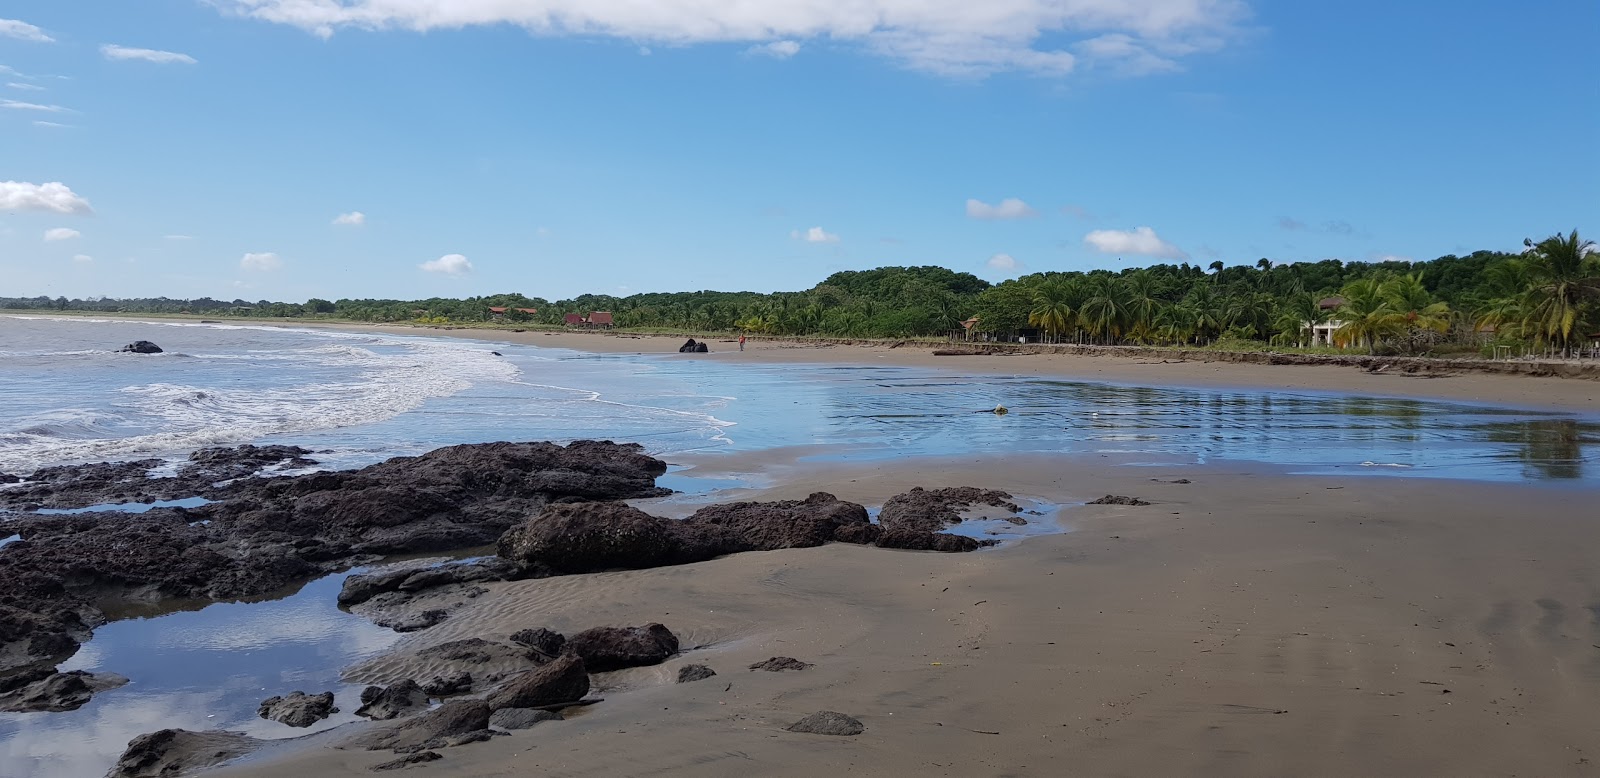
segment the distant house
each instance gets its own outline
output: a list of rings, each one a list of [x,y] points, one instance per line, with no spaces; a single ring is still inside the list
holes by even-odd
[[[564,315],[563,319],[566,326],[572,327],[583,326],[585,323],[585,319],[582,315],[575,313],[569,313]]]
[[[966,320],[960,322],[961,329],[952,332],[952,337],[964,340],[971,340],[975,332],[975,328],[979,322],[979,318],[976,315]]]
[[[1327,347],[1334,346],[1343,347],[1347,345],[1335,337],[1337,331],[1345,326],[1345,322],[1338,319],[1331,318],[1326,321],[1318,323],[1308,323],[1312,332],[1312,341],[1310,345]],[[1327,312],[1336,311],[1345,304],[1345,299],[1337,295],[1319,300],[1318,305],[1320,310]]]
[[[520,313],[528,315],[535,315],[538,313],[537,309],[527,308],[516,308],[514,310]]]
[[[600,312],[591,312],[585,320],[586,325],[591,328],[610,328],[614,326],[613,314],[610,312]]]
[[[508,307],[494,307],[492,306],[488,309],[492,317],[498,319],[503,317],[508,310]]]

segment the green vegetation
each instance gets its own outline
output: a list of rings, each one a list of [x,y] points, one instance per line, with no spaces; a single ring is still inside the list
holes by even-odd
[[[1247,266],[1161,264],[1127,270],[1032,274],[994,285],[968,274],[937,267],[893,267],[835,273],[808,291],[769,293],[711,291],[637,294],[625,298],[591,294],[557,302],[513,293],[464,299],[388,300],[366,299],[310,300],[303,304],[236,300],[0,298],[0,308],[287,318],[332,318],[358,321],[561,326],[567,314],[609,310],[624,329],[867,338],[943,337],[951,334],[1011,340],[1019,336],[1056,343],[1208,346],[1222,348],[1310,348],[1315,325],[1337,322],[1333,338],[1339,346],[1375,353],[1477,352],[1494,344],[1553,354],[1570,354],[1600,329],[1600,254],[1575,232],[1527,242],[1524,253],[1479,252],[1421,262],[1321,262],[1277,264],[1266,258]],[[978,321],[968,334],[961,324],[974,316]]]

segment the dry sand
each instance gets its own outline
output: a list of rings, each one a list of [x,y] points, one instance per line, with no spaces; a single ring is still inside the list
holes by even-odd
[[[693,649],[661,667],[596,676],[606,701],[572,717],[485,743],[443,750],[444,759],[413,770],[437,776],[1200,775],[1596,775],[1600,758],[1600,536],[1592,491],[1406,479],[1301,477],[1200,468],[1155,470],[1040,456],[971,461],[947,459],[807,468],[772,462],[783,484],[758,496],[787,499],[821,488],[870,505],[913,485],[972,484],[1070,504],[1112,491],[1150,499],[1151,507],[1066,506],[1058,518],[1072,531],[961,556],[841,546],[738,555],[688,566],[500,584],[452,619],[403,643],[388,664],[402,670],[417,648],[471,636],[503,638],[514,630],[542,625],[565,631],[603,624],[666,623]],[[355,776],[394,756],[316,747],[224,770],[225,776]],[[818,709],[854,714],[868,729],[856,738],[792,734],[783,728]],[[810,670],[777,674],[744,670],[750,663],[781,654],[816,663]],[[686,686],[669,682],[680,665],[694,662],[713,666],[717,677]]]

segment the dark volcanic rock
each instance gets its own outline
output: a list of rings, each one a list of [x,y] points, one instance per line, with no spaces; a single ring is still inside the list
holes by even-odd
[[[971,537],[910,529],[884,530],[874,542],[880,548],[912,550],[935,551],[949,553],[972,551],[985,546],[994,545],[995,541],[981,541]]]
[[[1112,505],[1135,506],[1149,506],[1149,502],[1133,497],[1113,495],[1107,495],[1103,497],[1089,502],[1086,504],[1095,505]]]
[[[163,353],[163,349],[152,342],[143,340],[139,340],[125,346],[117,351],[120,353],[127,353],[150,354]]]
[[[396,753],[412,753],[430,749],[438,749],[447,748],[487,741],[497,736],[502,736],[508,733],[486,728],[457,734],[434,737],[415,745],[403,746],[395,748]]]
[[[216,765],[247,754],[259,747],[263,742],[240,733],[219,731],[197,732],[179,729],[165,729],[152,733],[141,735],[130,741],[128,747],[106,778],[169,778]]]
[[[437,708],[394,726],[359,734],[350,741],[352,745],[369,750],[393,749],[398,750],[414,749],[436,739],[455,737],[488,728],[491,707],[480,700],[460,700],[445,703]]]
[[[690,561],[671,521],[652,516],[630,506],[610,503],[553,504],[537,516],[511,529],[499,538],[497,545],[500,556],[529,565],[537,565],[559,574],[628,568],[647,568]]]
[[[331,691],[311,696],[299,691],[295,691],[285,696],[276,696],[263,701],[258,708],[258,717],[298,728],[307,727],[338,712],[338,708],[334,707],[334,695]]]
[[[439,697],[470,692],[472,690],[473,680],[471,674],[466,672],[458,672],[443,676],[435,676],[420,687],[430,697]]]
[[[0,680],[0,712],[58,712],[74,710],[88,702],[94,693],[119,687],[128,683],[130,679],[114,674],[93,674],[82,671],[58,672],[48,666]]]
[[[196,509],[163,508],[136,515],[113,513],[21,518],[8,522],[8,530],[23,537],[0,551],[0,677],[35,663],[57,662],[71,655],[103,617],[94,605],[104,602],[154,603],[167,599],[229,600],[260,595],[384,554],[444,551],[491,544],[508,529],[552,502],[650,497],[668,493],[653,484],[666,467],[634,446],[581,440],[563,447],[549,443],[495,443],[447,447],[416,457],[401,457],[358,470],[272,478],[248,476],[264,466],[296,467],[311,464],[303,448],[250,446],[199,451],[171,478],[148,477],[159,460],[40,469],[25,484],[0,492],[0,511],[205,496],[215,502]],[[520,567],[502,559],[414,572],[368,593],[427,591],[444,582],[466,583],[521,576]],[[438,618],[431,605],[395,622],[414,629]]]
[[[705,665],[697,664],[690,664],[680,668],[677,677],[677,683],[689,683],[707,679],[715,676],[716,674],[714,670]]]
[[[770,550],[819,546],[834,540],[838,528],[870,526],[868,514],[864,506],[839,500],[830,493],[817,492],[802,501],[756,502],[742,502],[708,506],[697,511],[685,522],[692,526],[725,528],[750,550]]]
[[[582,658],[588,672],[603,672],[632,667],[658,664],[679,651],[679,640],[667,627],[657,622],[641,627],[599,627],[581,632],[568,639],[566,648]]]
[[[441,674],[470,673],[475,679],[486,684],[495,682],[505,677],[538,666],[539,660],[527,648],[478,638],[470,638],[441,644],[417,651],[416,657],[431,669]]]
[[[355,711],[357,715],[376,720],[389,720],[399,717],[427,704],[427,695],[415,681],[403,680],[386,687],[370,686],[363,690],[361,697],[362,707]]]
[[[368,768],[375,772],[403,769],[415,765],[439,760],[444,757],[433,751],[419,751],[388,762],[381,763]]]
[[[1020,512],[1020,507],[1013,503],[1008,493],[971,487],[957,487],[926,490],[918,487],[889,499],[880,511],[878,521],[886,533],[912,531],[937,532],[962,521],[960,511],[975,505],[984,505],[1003,508],[1014,513]]]
[[[576,655],[568,653],[541,667],[515,677],[487,696],[488,706],[496,710],[507,708],[531,708],[577,701],[589,692],[590,682],[584,661]]]
[[[772,672],[778,672],[792,670],[805,670],[813,665],[790,657],[774,657],[767,660],[751,665],[749,670],[762,670]]]
[[[541,627],[518,631],[510,636],[510,641],[527,647],[545,660],[553,659],[561,653],[566,644],[566,638],[562,635],[546,628]]]
[[[495,728],[507,730],[520,730],[530,728],[542,722],[564,720],[563,716],[559,712],[528,708],[504,708],[494,712],[490,719],[490,725]]]
[[[809,715],[787,728],[791,732],[837,736],[852,736],[861,734],[866,729],[859,720],[847,715],[831,711],[821,711]]]

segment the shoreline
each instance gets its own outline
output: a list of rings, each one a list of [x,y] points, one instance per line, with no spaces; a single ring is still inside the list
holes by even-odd
[[[1183,359],[1158,359],[1148,354],[1129,356],[1113,353],[1030,352],[936,356],[934,350],[972,348],[968,343],[831,343],[758,338],[750,340],[742,353],[731,338],[718,336],[709,341],[713,352],[683,358],[770,364],[784,363],[870,365],[965,371],[979,374],[1034,377],[1135,385],[1273,391],[1299,391],[1411,399],[1431,399],[1538,410],[1600,414],[1600,380],[1481,372],[1439,373],[1372,372],[1342,364],[1266,364],[1231,361],[1228,353],[1182,351]],[[267,321],[206,318],[221,324],[443,338],[566,349],[604,355],[675,355],[685,337],[604,332],[459,328],[436,325],[387,324],[335,321]],[[201,318],[98,315],[87,317],[129,322],[200,324]],[[1450,362],[1440,360],[1437,369],[1450,370]]]
[[[1588,726],[1600,712],[1600,628],[1587,617],[1598,594],[1584,580],[1600,530],[1584,506],[1589,495],[1528,485],[1462,484],[1443,494],[1425,482],[1271,475],[1224,467],[1119,468],[1049,456],[1013,456],[982,461],[956,458],[799,468],[739,499],[792,499],[818,489],[870,505],[911,485],[969,485],[1062,501],[1110,492],[1146,498],[1149,507],[1069,505],[1059,517],[1067,530],[968,554],[944,555],[841,545],[737,554],[690,565],[501,583],[441,625],[408,637],[388,655],[387,668],[425,671],[412,656],[424,647],[471,637],[502,641],[515,630],[543,625],[559,631],[660,621],[679,634],[688,650],[663,664],[595,676],[606,701],[569,718],[476,745],[443,749],[429,774],[461,778],[545,772],[566,776],[900,774],[961,775],[1045,774],[1063,757],[1085,774],[1584,774],[1599,748]],[[355,776],[394,755],[305,745],[272,750],[215,773],[239,778]],[[785,732],[787,725],[820,709],[859,717],[868,730],[851,739]],[[772,656],[793,656],[816,666],[803,672],[761,673],[744,667]],[[709,664],[718,676],[693,685],[672,683],[679,666]]]

